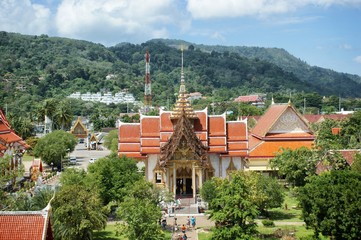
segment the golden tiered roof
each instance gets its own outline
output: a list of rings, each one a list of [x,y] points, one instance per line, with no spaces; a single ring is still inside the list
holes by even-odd
[[[178,94],[178,98],[171,114],[171,118],[173,119],[177,119],[182,115],[180,114],[184,111],[185,114],[187,118],[192,119],[198,118],[194,111],[189,100],[188,101],[188,96],[187,92],[185,88],[185,84],[183,68],[183,48],[182,50],[182,59],[181,74],[181,78],[180,89]]]

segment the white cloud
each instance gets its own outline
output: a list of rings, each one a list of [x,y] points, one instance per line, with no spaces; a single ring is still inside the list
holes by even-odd
[[[63,0],[59,6],[56,15],[56,25],[59,33],[66,36],[83,38],[92,36],[92,39],[98,40],[108,38],[108,41],[118,42],[122,40],[142,41],[157,37],[167,37],[168,33],[166,27],[169,25],[178,25],[177,18],[179,14],[177,13],[175,3],[171,0],[144,1],[142,0]]]
[[[337,0],[295,0],[291,1],[287,0],[221,0],[223,1],[215,0],[188,0],[187,5],[187,10],[192,14],[193,18],[198,19],[221,18],[248,16],[253,16],[262,17],[275,14],[287,13],[308,5],[327,7],[332,5],[361,6],[361,0],[345,0],[341,1]]]
[[[48,33],[50,26],[50,22],[51,14],[50,10],[42,5],[38,4],[34,4],[29,0],[24,0],[20,1],[14,0],[2,0],[0,3],[0,30],[12,32],[19,32],[27,34],[39,34]]]
[[[354,59],[356,62],[361,64],[361,55],[354,58]]]
[[[214,32],[210,37],[214,39],[216,39],[223,42],[226,40],[224,36],[219,32],[217,31],[218,32]]]
[[[341,49],[350,50],[352,49],[352,46],[348,44],[345,43],[345,44],[340,45],[340,47]]]

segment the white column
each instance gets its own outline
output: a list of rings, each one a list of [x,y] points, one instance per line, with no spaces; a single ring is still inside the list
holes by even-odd
[[[174,162],[173,167],[173,188],[174,196],[176,196],[176,165]]]
[[[202,186],[203,180],[203,169],[199,169],[199,188],[203,187]]]
[[[195,166],[193,162],[192,164],[192,182],[193,194],[193,198],[197,197],[196,196],[196,183],[195,170]]]

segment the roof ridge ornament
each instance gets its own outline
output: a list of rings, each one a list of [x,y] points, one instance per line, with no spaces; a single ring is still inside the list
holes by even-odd
[[[173,109],[173,111],[171,114],[171,118],[174,119],[178,119],[183,111],[187,117],[193,119],[197,118],[197,116],[194,111],[188,98],[188,95],[185,86],[184,69],[183,62],[184,64],[183,51],[183,47],[181,47],[181,76],[180,87],[178,95],[178,98]]]

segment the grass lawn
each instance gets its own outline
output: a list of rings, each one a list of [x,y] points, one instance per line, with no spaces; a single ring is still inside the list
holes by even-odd
[[[296,198],[288,191],[286,191],[285,196],[285,200],[282,206],[278,208],[274,208],[269,210],[268,212],[269,214],[268,218],[271,220],[275,221],[292,222],[302,222],[302,212],[301,208],[298,208],[298,202]],[[287,210],[286,208],[287,205]]]
[[[271,228],[260,226],[258,226],[257,229],[259,232],[259,239],[274,240],[278,240],[282,238],[276,235],[281,236],[283,232],[283,234],[290,233],[298,239],[302,237],[309,237],[313,236],[313,231],[310,229],[306,229],[306,227],[304,226],[279,226]],[[208,231],[204,232],[200,232],[198,235],[198,239],[201,240],[210,240],[212,235],[212,231]],[[330,238],[320,236],[320,240],[326,240]]]
[[[116,225],[114,224],[107,224],[107,225],[104,230],[98,231],[94,231],[93,238],[95,240],[128,240],[127,238],[116,236]],[[165,232],[166,239],[171,239],[172,232],[168,231]]]

